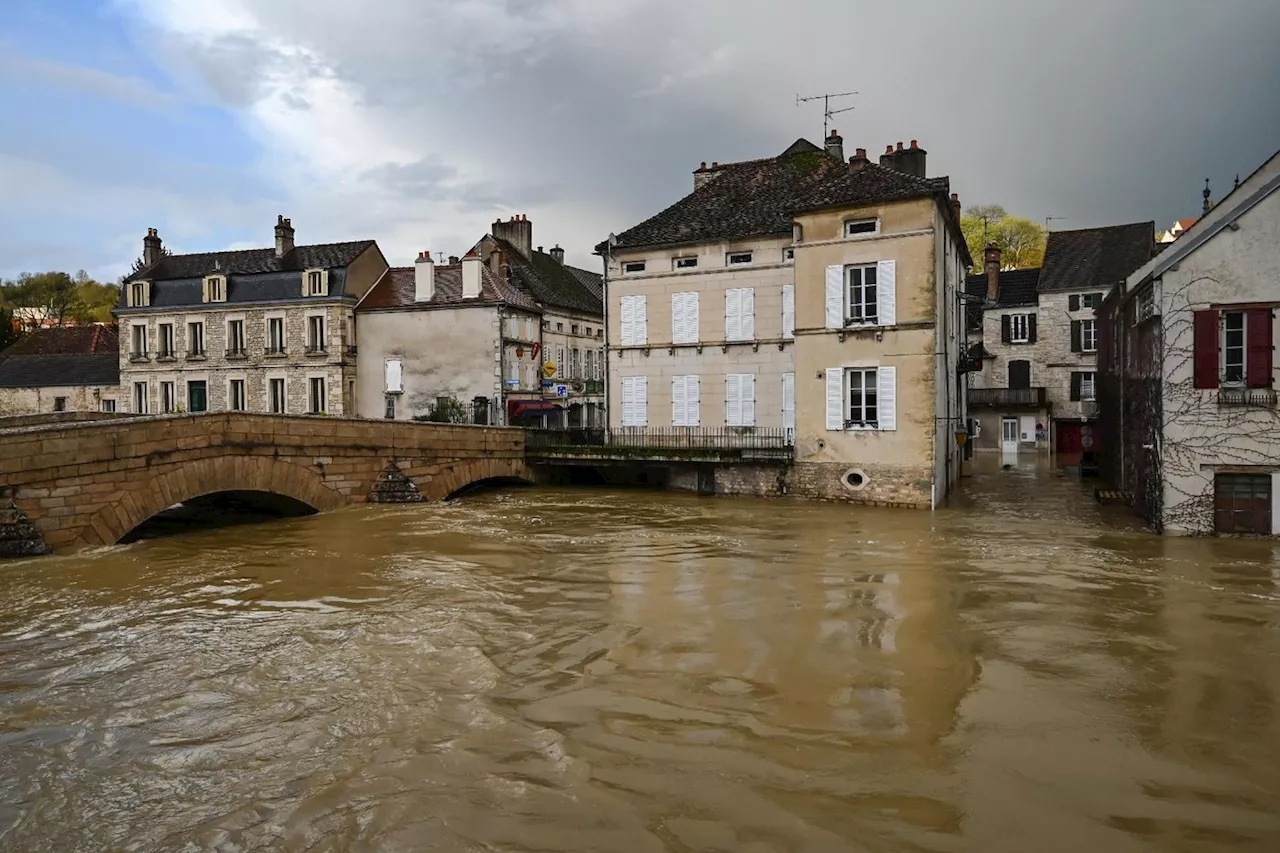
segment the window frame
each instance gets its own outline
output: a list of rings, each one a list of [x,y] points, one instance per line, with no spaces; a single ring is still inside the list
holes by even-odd
[[[287,350],[287,325],[283,316],[269,316],[265,318],[266,328],[266,337],[264,349],[267,354],[276,355],[285,355]],[[275,346],[273,331],[278,327],[280,331],[279,346]]]
[[[395,420],[397,415],[397,394],[384,393],[384,419],[389,420]]]
[[[1030,314],[1026,313],[1021,313],[1017,314],[1010,314],[1010,344],[1030,344]],[[1018,325],[1021,325],[1021,335],[1018,334]]]
[[[133,385],[133,397],[132,402],[134,414],[149,414],[149,383],[145,381],[136,381],[132,383]]]
[[[209,411],[209,395],[208,380],[203,380],[193,379],[186,382],[187,413],[205,412]],[[203,396],[202,404],[200,408],[196,407],[192,396],[192,392],[197,386],[201,389]]]
[[[63,412],[67,411],[67,396],[54,396],[53,411],[56,412]]]
[[[157,358],[176,358],[176,353],[174,324],[170,322],[157,324]]]
[[[317,415],[327,412],[327,378],[312,376],[308,377],[307,392],[308,414]]]
[[[118,404],[116,399],[112,398],[104,398],[99,401],[100,408],[100,412],[105,413],[116,413]]]
[[[880,221],[877,216],[876,218],[861,218],[845,220],[843,224],[843,234],[845,238],[876,236],[880,233]],[[851,230],[858,226],[864,226],[868,224],[872,225],[870,230]]]
[[[749,265],[753,263],[754,254],[754,250],[741,250],[741,251],[726,252],[725,263],[726,267]]]
[[[845,421],[843,426],[847,430],[880,430],[879,367],[851,367],[844,370],[844,385],[843,389]],[[860,410],[861,418],[855,418],[854,391],[853,374],[858,374],[860,378],[859,390],[860,396],[860,403],[856,408]],[[868,407],[867,400],[868,388],[875,399]],[[869,409],[875,418],[866,417]]]
[[[682,256],[672,258],[672,270],[677,271],[691,269],[696,269],[698,265],[698,256]]]
[[[1246,385],[1248,380],[1248,312],[1243,310],[1235,311],[1222,310],[1220,314],[1219,345],[1219,374],[1221,384],[1234,387]],[[1240,341],[1238,346],[1239,352],[1239,377],[1229,378],[1228,374],[1231,364],[1228,360],[1229,349],[1234,350],[1238,347],[1228,347],[1228,317],[1239,317],[1240,323],[1239,329]]]
[[[845,310],[845,325],[862,325],[873,326],[879,324],[879,284],[878,263],[846,265],[845,270],[844,294]],[[856,286],[860,292],[863,311],[863,316],[855,316],[853,312],[854,303],[855,273],[859,274],[860,281]],[[866,315],[867,300],[866,293],[868,287],[873,288],[873,295],[870,302],[872,313],[870,320]],[[871,271],[877,280],[868,286],[865,281],[867,271]]]
[[[307,327],[306,352],[310,354],[324,354],[327,350],[327,332],[325,314],[312,314],[307,316]]]
[[[228,357],[242,356],[246,354],[245,320],[241,318],[233,318],[226,321],[226,353]]]
[[[247,411],[247,380],[239,377],[233,377],[228,379],[228,411]]]
[[[176,394],[176,381],[162,381],[160,384],[160,409],[162,414],[170,414],[176,412],[178,406]]]
[[[1080,402],[1096,402],[1097,398],[1097,371],[1079,371],[1081,376],[1080,383]]]
[[[622,273],[625,275],[630,275],[644,273],[646,270],[646,261],[627,261],[622,263]]]
[[[1081,351],[1084,353],[1096,353],[1098,340],[1098,323],[1096,319],[1091,318],[1080,320],[1080,339]]]
[[[322,297],[327,295],[325,285],[323,270],[309,270],[306,272],[307,280],[307,291],[309,297]]]
[[[270,414],[288,414],[288,385],[285,377],[279,376],[268,376],[267,381],[267,406]],[[276,407],[276,398],[275,391],[278,386],[280,391],[279,400],[279,408]]]
[[[187,321],[187,347],[186,354],[188,358],[202,358],[206,356],[205,341],[205,325],[203,320]],[[194,346],[198,343],[199,347]]]

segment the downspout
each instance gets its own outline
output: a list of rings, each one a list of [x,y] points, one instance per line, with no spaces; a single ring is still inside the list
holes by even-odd
[[[606,435],[611,433],[611,400],[610,345],[611,325],[609,321],[609,272],[612,261],[611,244],[607,239],[604,260],[604,272],[602,282],[602,294],[604,329],[604,384],[603,389],[604,395],[604,426]]]
[[[498,398],[499,412],[495,422],[500,421],[501,425],[508,426],[507,388],[506,384],[505,353],[504,304],[500,302],[496,306],[498,325],[498,337],[497,341],[499,358],[499,394]]]

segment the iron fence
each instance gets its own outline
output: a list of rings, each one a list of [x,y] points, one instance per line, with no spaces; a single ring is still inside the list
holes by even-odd
[[[1218,402],[1220,406],[1233,406],[1277,409],[1278,399],[1277,391],[1269,388],[1223,387],[1219,389]]]
[[[790,450],[794,443],[794,430],[787,428],[727,427],[673,427],[669,428],[625,427],[608,429],[603,427],[526,429],[526,449],[543,449],[587,447],[689,451],[693,450],[712,451],[763,451]]]

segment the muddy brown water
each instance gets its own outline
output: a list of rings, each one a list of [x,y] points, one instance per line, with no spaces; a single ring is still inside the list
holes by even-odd
[[[0,851],[1155,851],[1280,850],[1280,542],[1157,539],[1116,509],[1096,506],[1078,482],[1026,470],[971,477],[952,506],[935,514],[605,489],[517,490],[477,494],[448,505],[374,508],[182,535],[72,556],[0,563]]]

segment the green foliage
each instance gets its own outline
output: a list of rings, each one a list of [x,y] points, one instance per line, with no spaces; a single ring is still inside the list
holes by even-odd
[[[22,329],[16,325],[12,309],[0,304],[0,353],[15,343],[22,335]]]
[[[96,282],[83,269],[73,276],[65,272],[55,271],[34,274],[22,273],[14,280],[0,282],[0,305],[10,311],[21,308],[38,309],[50,325],[59,326],[70,323],[112,322],[112,309],[117,305],[119,297],[119,285]]]
[[[135,260],[131,266],[131,273],[137,273],[146,268],[143,258],[140,256]],[[166,247],[161,246],[160,252],[162,257],[170,256],[173,253]]]
[[[1047,232],[1043,226],[1027,218],[1009,215],[1001,206],[995,204],[970,207],[961,218],[961,226],[976,269],[982,269],[984,248],[988,242],[995,242],[1002,250],[1002,269],[1021,269],[1039,267],[1043,262]]]
[[[469,421],[467,410],[455,397],[443,397],[438,399],[430,412],[425,415],[415,416],[412,420],[440,423],[448,423],[463,424]]]

